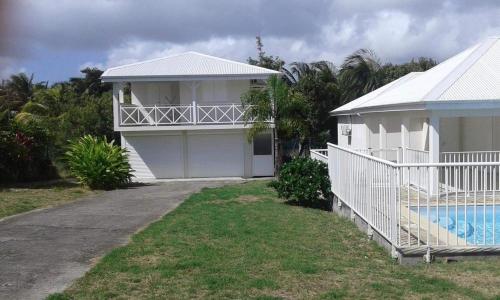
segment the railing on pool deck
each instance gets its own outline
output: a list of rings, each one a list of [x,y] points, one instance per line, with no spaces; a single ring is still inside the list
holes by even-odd
[[[468,151],[464,152],[441,152],[441,161],[444,162],[500,162],[500,151]]]
[[[312,159],[316,159],[321,161],[325,163],[328,163],[328,149],[311,149],[310,152],[310,156]]]
[[[415,153],[415,158],[411,159],[411,154],[405,156],[410,160],[417,160],[417,162],[393,162],[328,143],[327,157],[333,193],[357,215],[395,247],[401,249],[411,249],[417,247],[441,247],[450,248],[491,247],[500,246],[500,230],[498,222],[500,209],[495,206],[500,203],[500,185],[499,178],[500,162],[458,162],[428,163],[421,152]],[[311,151],[311,156],[317,156],[318,151]]]

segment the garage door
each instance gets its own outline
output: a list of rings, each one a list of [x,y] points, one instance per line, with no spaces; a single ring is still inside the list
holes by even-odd
[[[217,177],[244,176],[244,135],[240,133],[238,134],[225,134],[216,134],[188,135],[188,155],[189,159],[188,163],[189,177]]]
[[[182,135],[146,135],[144,136],[125,136],[126,147],[129,151],[129,159],[132,169],[134,169],[134,175],[138,178],[182,178],[184,175],[184,169],[182,153]]]

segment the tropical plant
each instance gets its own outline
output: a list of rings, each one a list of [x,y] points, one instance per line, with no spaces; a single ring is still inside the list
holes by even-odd
[[[57,175],[49,156],[50,148],[50,135],[49,131],[38,123],[23,123],[11,122],[7,127],[3,127],[0,131],[0,181],[20,181],[41,180],[53,178]]]
[[[341,95],[343,103],[348,102],[365,94],[372,91],[380,86],[382,82],[381,72],[380,71],[382,66],[378,58],[372,50],[366,49],[360,49],[347,57],[342,64],[339,76],[342,91],[342,95]]]
[[[299,157],[287,163],[285,163],[279,173],[279,178],[271,184],[277,191],[279,196],[288,200],[293,201],[305,206],[320,206],[324,207],[331,193],[331,189],[328,173],[328,168],[326,164],[320,161],[309,158]]]
[[[307,121],[310,127],[309,131],[310,135],[306,142],[309,147],[322,146],[327,142],[331,129],[335,128],[335,120],[330,116],[329,112],[339,106],[340,102],[339,100],[340,92],[337,77],[337,70],[332,62],[324,61],[309,63],[295,62],[290,64],[289,68],[283,68],[284,78],[287,83],[295,90],[301,93],[310,104],[311,108],[307,117]],[[307,149],[303,144],[302,150]]]
[[[98,138],[90,135],[86,135],[72,142],[71,142],[66,153],[66,160],[71,174],[77,178],[79,182],[93,189],[112,189],[120,186],[129,183],[132,177],[131,172],[132,170],[129,163],[126,150],[114,144],[115,141],[107,142],[105,138]]]
[[[282,149],[282,144],[284,140],[295,138],[303,140],[309,134],[308,130],[307,117],[310,109],[310,105],[300,93],[290,89],[278,76],[274,75],[268,79],[267,84],[263,89],[252,89],[242,95],[241,99],[245,112],[243,118],[246,124],[251,125],[247,135],[250,142],[257,134],[270,130],[274,130],[276,161],[276,167],[278,171],[281,165],[283,152]]]
[[[267,55],[266,54],[263,50],[263,45],[262,40],[260,36],[256,36],[256,46],[258,53],[258,58],[256,59],[249,57],[247,61],[248,61],[248,63],[252,65],[256,65],[265,68],[280,71],[283,67],[285,63],[284,61],[277,56]]]

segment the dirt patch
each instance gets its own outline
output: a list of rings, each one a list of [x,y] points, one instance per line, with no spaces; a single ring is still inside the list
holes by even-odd
[[[210,201],[211,204],[222,205],[220,204],[236,203],[240,203],[245,204],[258,202],[262,200],[262,198],[258,196],[252,195],[242,195],[234,199],[228,200],[222,200],[218,199]]]

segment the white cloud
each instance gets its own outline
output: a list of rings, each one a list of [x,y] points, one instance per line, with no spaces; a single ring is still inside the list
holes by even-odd
[[[263,37],[264,49],[268,54],[280,56],[287,62],[300,61],[330,60],[339,65],[347,55],[360,48],[372,48],[384,62],[402,63],[414,57],[425,56],[442,60],[466,48],[485,36],[500,34],[500,2],[493,0],[474,1],[468,0],[406,0],[380,0],[376,1],[356,0],[277,0],[273,1],[257,0],[240,1],[226,0],[135,1],[131,0],[86,2],[67,0],[59,1],[56,9],[50,0],[20,0],[13,28],[18,28],[4,43],[38,54],[37,49],[44,49],[46,54],[55,51],[78,52],[78,62],[65,74],[74,72],[74,68],[93,65],[104,68],[191,50],[242,61],[251,56],[256,57],[255,36],[259,34]],[[1,74],[25,64],[27,52],[11,51],[7,66],[0,69]],[[92,58],[82,59],[82,53],[86,51],[93,52]],[[96,61],[95,52],[105,57],[104,61]],[[54,66],[54,61],[47,61],[47,69]]]

